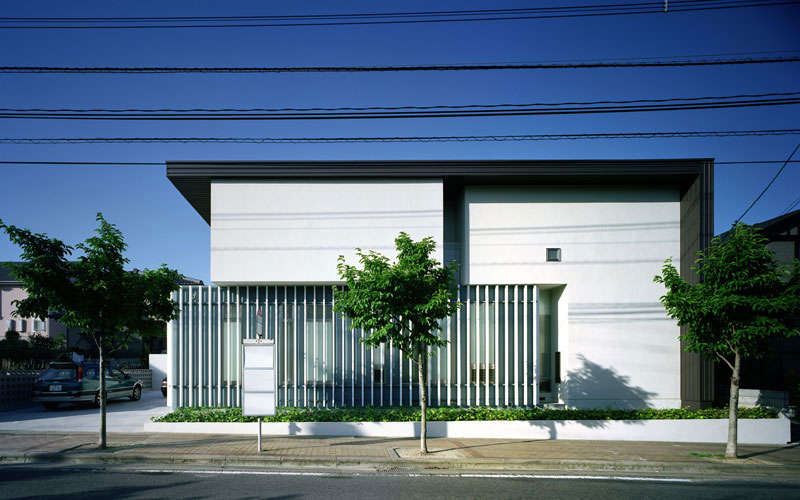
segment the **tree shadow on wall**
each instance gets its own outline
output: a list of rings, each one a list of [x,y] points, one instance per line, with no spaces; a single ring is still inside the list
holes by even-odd
[[[583,366],[579,370],[569,371],[565,381],[570,400],[608,400],[605,406],[615,409],[637,409],[650,407],[647,401],[657,394],[630,384],[630,377],[618,374],[613,368],[603,366],[588,359],[583,355],[577,355]],[[558,427],[565,424],[554,421],[544,421],[532,421],[531,425],[548,430],[550,439],[558,439]],[[608,421],[598,420],[578,420],[577,424],[589,428],[602,428],[608,426]],[[600,395],[611,395],[611,397],[600,397]],[[631,421],[635,423],[641,423],[641,421]]]
[[[583,355],[577,355],[583,366],[579,370],[568,372],[567,381],[570,400],[596,400],[601,399],[609,401],[608,406],[619,409],[634,409],[651,407],[646,401],[657,394],[630,384],[630,377],[618,374],[613,368],[600,365],[589,360]],[[611,397],[597,397],[600,395],[611,395]]]

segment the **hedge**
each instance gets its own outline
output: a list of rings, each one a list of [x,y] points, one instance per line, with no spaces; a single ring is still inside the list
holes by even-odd
[[[427,420],[432,421],[542,420],[637,420],[722,419],[728,418],[728,408],[712,408],[699,410],[677,409],[547,409],[543,408],[435,407],[428,409]],[[420,409],[412,407],[357,407],[335,408],[299,407],[278,407],[276,415],[262,418],[266,422],[398,422],[419,421]],[[160,417],[152,417],[155,422],[256,422],[258,418],[243,416],[241,407],[184,407]],[[773,411],[763,408],[741,408],[738,413],[740,419],[777,418]]]

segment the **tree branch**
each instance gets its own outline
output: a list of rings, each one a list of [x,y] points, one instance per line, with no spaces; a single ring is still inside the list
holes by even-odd
[[[130,338],[133,332],[129,329],[128,331],[124,337],[111,349],[107,352],[110,354],[114,352],[127,342]]]
[[[717,356],[728,365],[732,372],[734,370],[734,366],[722,355],[715,351],[714,354]]]

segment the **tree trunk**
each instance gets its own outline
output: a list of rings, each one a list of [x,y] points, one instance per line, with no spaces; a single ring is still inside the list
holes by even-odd
[[[419,373],[420,394],[421,416],[421,421],[420,436],[421,440],[420,445],[420,449],[421,453],[428,454],[427,443],[427,424],[426,420],[427,400],[427,393],[426,366],[427,356],[424,348],[418,353],[418,362],[417,362]]]
[[[105,366],[103,342],[103,333],[100,334],[99,357],[99,392],[100,414],[100,432],[98,445],[100,449],[105,449],[107,444],[106,427],[106,385]]]
[[[738,351],[735,356],[730,388],[729,409],[728,438],[725,455],[726,458],[737,458],[738,424],[738,405],[739,395],[740,373],[740,367],[741,359]]]

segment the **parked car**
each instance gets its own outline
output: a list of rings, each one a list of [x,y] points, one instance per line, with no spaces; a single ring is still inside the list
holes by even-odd
[[[166,397],[167,395],[167,379],[168,378],[164,377],[161,383],[161,391],[163,396]]]
[[[40,402],[47,409],[56,409],[60,403],[76,403],[89,402],[99,405],[99,371],[97,363],[80,363],[69,361],[51,362],[48,367],[35,382],[33,388],[33,401]],[[118,369],[106,368],[106,389],[107,399],[127,397],[134,401],[141,399],[143,383]]]

